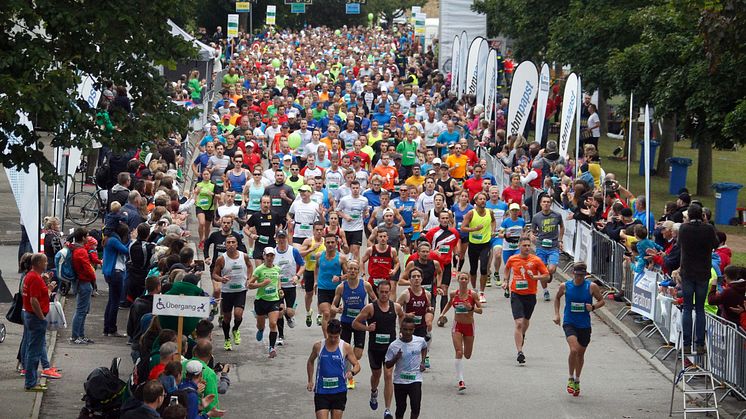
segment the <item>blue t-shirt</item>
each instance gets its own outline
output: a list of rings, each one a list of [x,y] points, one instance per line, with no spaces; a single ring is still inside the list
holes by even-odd
[[[405,234],[413,232],[413,227],[412,223],[413,213],[416,201],[412,199],[408,199],[407,201],[403,201],[399,198],[395,198],[392,202],[397,210],[398,210],[401,216],[404,221],[403,231]]]
[[[209,161],[210,156],[206,153],[200,153],[194,161],[194,162],[198,167],[199,173],[201,174],[207,166]]]
[[[437,142],[439,144],[443,144],[447,145],[453,143],[457,143],[459,139],[459,133],[455,130],[452,134],[447,131],[443,131],[438,137]],[[443,148],[440,152],[441,157],[447,153],[447,148]]]
[[[517,250],[519,246],[519,241],[526,223],[524,219],[519,217],[518,219],[514,221],[510,217],[506,217],[501,224],[501,229],[504,230],[504,244],[503,248],[506,250]]]
[[[209,135],[207,135],[199,142],[199,147],[205,147],[207,143],[212,142],[217,138]],[[217,139],[223,144],[227,143],[224,137],[218,134]]]

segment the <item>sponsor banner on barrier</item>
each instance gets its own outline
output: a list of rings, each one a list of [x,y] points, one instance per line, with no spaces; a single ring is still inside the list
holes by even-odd
[[[576,220],[568,220],[569,211],[564,209],[561,205],[556,202],[552,202],[552,210],[561,215],[564,224],[563,247],[563,251],[573,258],[575,254],[574,248],[575,244]]]
[[[672,306],[670,314],[669,331],[669,341],[674,342],[677,350],[679,346],[679,334],[682,329],[682,313],[680,309],[676,306]],[[693,319],[696,315],[693,311]]]
[[[535,120],[537,120],[535,137],[537,141],[541,141],[543,137],[544,133],[543,134],[544,124],[543,122],[546,118],[546,109],[550,86],[550,73],[548,64],[543,63],[539,77],[539,88],[537,97],[536,116]]]
[[[632,293],[631,310],[636,313],[650,319],[654,318],[656,305],[655,301],[657,294],[657,274],[653,271],[646,270],[635,275]]]
[[[524,61],[515,70],[511,86],[511,105],[508,110],[508,119],[507,123],[508,135],[514,135],[522,133],[528,120],[532,107],[538,91],[538,74],[535,65],[529,61]]]
[[[591,227],[584,223],[580,222],[581,223],[575,222],[576,229],[574,255],[574,262],[582,262],[586,263],[588,272],[593,272],[592,259],[592,240]]]
[[[561,156],[566,156],[569,144],[570,136],[573,126],[573,122],[575,118],[576,108],[578,104],[577,89],[578,91],[578,79],[575,73],[571,73],[568,77],[565,83],[565,88],[563,98],[560,126],[560,137],[559,152]]]

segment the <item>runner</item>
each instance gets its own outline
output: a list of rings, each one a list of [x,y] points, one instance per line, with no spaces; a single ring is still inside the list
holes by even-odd
[[[275,240],[275,233],[278,226],[279,218],[272,215],[270,211],[271,205],[271,199],[269,195],[265,195],[260,198],[260,211],[252,214],[243,230],[254,243],[254,247],[252,253],[252,257],[256,267],[263,262],[263,250],[267,247],[274,247],[276,243]]]
[[[372,287],[369,283],[362,280],[360,276],[360,270],[357,261],[352,260],[348,262],[348,279],[337,286],[333,303],[331,309],[334,314],[341,313],[342,332],[341,336],[342,340],[352,344],[354,339],[354,353],[357,360],[362,358],[365,345],[365,331],[352,330],[352,322],[366,304],[365,301],[366,294],[370,301],[375,301],[376,297]],[[354,389],[356,385],[354,378],[348,378],[347,385],[347,389]]]
[[[536,254],[547,267],[550,275],[548,282],[551,282],[559,262],[560,252],[563,248],[564,226],[561,215],[551,210],[552,198],[547,195],[541,195],[540,200],[540,211],[534,215],[531,221],[531,228],[535,238]],[[542,282],[544,301],[550,301],[550,292]]]
[[[341,419],[346,406],[347,392],[344,381],[349,380],[360,371],[360,365],[352,350],[351,346],[340,338],[342,327],[339,320],[333,319],[327,325],[326,338],[315,343],[307,362],[307,373],[308,379],[307,390],[314,393],[314,399],[316,419]],[[351,364],[352,368],[346,369],[346,363]],[[318,357],[318,363],[314,371],[314,365]]]
[[[584,363],[584,356],[591,339],[591,325],[590,312],[605,306],[605,301],[597,284],[587,279],[588,272],[585,263],[579,262],[573,266],[573,280],[560,284],[555,298],[554,307],[554,322],[560,326],[560,300],[565,295],[564,320],[562,324],[570,351],[568,359],[569,375],[567,387],[567,392],[576,397],[580,395],[580,377]],[[597,300],[593,304],[593,298]]]
[[[496,229],[493,233],[493,237],[491,242],[492,254],[492,264],[494,268],[493,276],[493,280],[496,286],[501,286],[500,271],[502,263],[502,259],[503,239],[499,235],[499,229],[500,229],[505,216],[505,212],[508,211],[508,205],[504,202],[500,201],[500,194],[498,186],[490,186],[488,194],[490,199],[486,204],[486,208],[492,211],[496,224]],[[490,286],[491,281],[486,285]]]
[[[441,313],[439,321],[445,323],[442,319],[446,317],[446,314],[451,307],[454,307],[454,324],[452,330],[452,336],[455,352],[455,361],[459,392],[465,391],[463,358],[470,359],[473,351],[475,335],[474,319],[473,315],[475,312],[482,315],[482,308],[478,298],[474,298],[473,292],[468,287],[470,279],[469,275],[461,271],[458,275],[459,288],[451,293],[450,299],[445,308]]]
[[[353,322],[353,329],[369,332],[369,343],[368,350],[369,364],[372,371],[371,378],[371,394],[369,403],[372,410],[378,410],[378,386],[388,347],[396,339],[396,327],[397,317],[400,321],[405,316],[402,307],[397,303],[390,300],[391,284],[387,281],[379,283],[378,292],[378,300],[366,305]],[[390,410],[393,393],[393,372],[391,368],[384,369],[384,400],[385,406],[384,419],[393,419]]]
[[[399,196],[392,201],[394,207],[398,210],[399,214],[403,221],[402,226],[404,235],[406,239],[406,246],[411,249],[413,245],[412,241],[413,227],[412,223],[413,221],[413,213],[416,201],[410,198],[410,188],[406,185],[401,185],[399,192]]]
[[[212,281],[221,283],[221,308],[222,320],[221,324],[225,337],[224,348],[227,352],[232,350],[232,343],[240,346],[241,338],[239,328],[242,322],[246,299],[248,279],[252,276],[253,267],[247,254],[238,251],[238,241],[234,236],[230,236],[225,239],[226,252],[218,257],[212,269]],[[231,318],[233,314],[234,323],[231,336]]]
[[[448,210],[445,204],[445,197],[441,192],[436,192],[433,200],[434,204],[433,208],[428,211],[425,215],[423,221],[423,231],[427,231],[438,226],[439,224],[439,213],[444,210]]]
[[[259,343],[263,340],[265,325],[265,321],[269,319],[270,328],[268,352],[270,358],[276,357],[276,352],[275,348],[278,335],[277,324],[281,310],[280,305],[281,298],[280,293],[280,268],[274,265],[274,261],[276,254],[274,247],[268,247],[263,250],[264,256],[264,263],[260,265],[255,269],[248,286],[249,289],[257,289],[257,294],[254,303],[254,309],[257,316],[257,328],[256,339]]]
[[[359,260],[359,249],[363,242],[363,220],[369,216],[368,206],[369,204],[368,199],[360,195],[360,185],[358,181],[351,182],[351,195],[343,197],[337,206],[337,212],[342,220],[342,228],[345,234],[350,251],[352,259]]]
[[[265,188],[265,194],[270,196],[271,200],[271,212],[273,216],[279,218],[281,221],[281,226],[285,228],[285,219],[291,205],[295,199],[295,194],[290,186],[285,184],[285,174],[283,170],[277,169],[275,172],[275,182]]]
[[[443,311],[449,299],[449,286],[452,279],[452,264],[453,250],[459,246],[460,242],[459,232],[450,226],[451,218],[450,213],[446,211],[442,211],[439,216],[440,225],[427,232],[425,237],[430,243],[432,248],[436,250],[439,256],[438,260],[442,268],[440,285],[440,289],[437,294],[441,296],[440,303],[440,310]],[[439,318],[438,326],[443,327],[444,323]],[[433,298],[432,305],[435,306],[435,298]]]
[[[277,230],[276,237],[277,244],[276,249],[275,263],[280,269],[280,280],[282,292],[281,299],[281,315],[278,321],[278,335],[277,346],[284,346],[284,327],[286,319],[289,327],[294,329],[295,325],[294,319],[296,304],[296,287],[300,280],[300,276],[304,269],[304,261],[298,249],[289,245],[288,240],[288,234],[286,230]]]
[[[531,247],[531,239],[527,237],[520,238],[519,247],[520,253],[511,257],[505,262],[505,270],[510,273],[510,277],[503,281],[503,289],[510,289],[510,297],[511,307],[515,324],[514,338],[517,351],[517,362],[521,364],[525,363],[525,356],[523,352],[525,337],[536,302],[536,287],[537,281],[548,282],[549,274],[547,269],[540,258],[530,253]]]
[[[464,190],[458,194],[458,201],[451,206],[451,210],[453,214],[456,228],[459,232],[460,241],[455,255],[457,271],[460,271],[465,263],[465,258],[469,242],[469,233],[462,232],[461,229],[465,215],[471,211],[474,207],[470,203],[468,191]]]
[[[237,249],[242,252],[247,252],[242,240],[240,234],[232,230],[233,222],[232,217],[221,217],[220,223],[221,229],[211,233],[205,242],[203,250],[203,256],[206,265],[211,265],[212,261],[217,260],[220,256],[226,252],[226,246],[225,241],[227,237],[231,236],[236,238],[237,242]],[[222,282],[213,280],[213,298],[218,302],[221,297]],[[211,246],[214,246],[213,253],[213,257],[208,257]],[[217,306],[213,308],[211,315],[214,315],[217,310]]]
[[[424,339],[429,350],[432,338],[431,334],[434,311],[431,298],[431,293],[421,285],[426,274],[418,267],[414,267],[410,268],[408,264],[408,268],[405,272],[408,278],[409,288],[400,295],[397,301],[404,309],[406,319],[412,319],[415,326],[414,335]],[[429,357],[424,357],[425,367],[430,368],[430,362]]]
[[[367,248],[361,262],[363,265],[368,261],[368,267],[369,281],[376,293],[381,282],[389,282],[393,289],[395,289],[397,280],[394,276],[399,269],[399,261],[397,251],[388,244],[388,233],[384,230],[379,230],[376,235],[376,245]]]
[[[428,348],[423,338],[415,335],[416,321],[406,316],[402,321],[400,329],[401,336],[390,345],[386,354],[386,369],[394,368],[393,376],[394,392],[396,403],[395,418],[403,419],[407,408],[407,397],[411,405],[410,419],[415,419],[419,417],[421,403],[423,378],[422,373],[426,369]]]
[[[324,225],[323,221],[316,221],[313,226],[313,232],[312,237],[306,238],[300,249],[300,255],[304,258],[305,264],[302,281],[305,293],[306,323],[307,327],[312,326],[312,319],[313,311],[311,307],[315,290],[316,276],[315,269],[320,256],[325,251],[324,236]],[[321,325],[321,316],[317,315],[317,324]]]
[[[324,211],[322,206],[310,199],[314,189],[307,185],[302,185],[299,189],[300,199],[296,199],[291,205],[286,215],[289,229],[292,225],[293,231],[293,244],[300,247],[307,237],[312,236],[312,226],[315,221],[324,218]]]
[[[448,165],[442,161],[437,174],[439,176],[436,183],[437,189],[446,196],[446,200],[447,206],[451,207],[455,202],[460,188],[457,181],[451,177]],[[439,161],[441,159],[437,159],[433,162]]]
[[[503,248],[501,253],[504,264],[512,256],[520,252],[519,246],[519,242],[526,224],[524,219],[519,217],[520,211],[520,206],[515,203],[509,204],[508,218],[503,219],[498,232],[498,237],[503,240]],[[509,271],[506,266],[503,274],[506,279]]]
[[[315,266],[315,273],[317,293],[317,300],[318,310],[322,317],[322,331],[326,334],[326,325],[330,319],[334,318],[334,313],[330,310],[335,294],[336,289],[339,282],[346,278],[345,272],[347,261],[347,257],[338,252],[336,235],[328,234],[324,237],[325,249],[320,255]]]
[[[401,248],[403,240],[405,242],[404,229],[399,225],[394,223],[396,214],[395,210],[390,208],[383,209],[383,222],[372,229],[368,242],[368,247],[372,247],[379,231],[387,231],[387,242],[393,249],[398,250]]]
[[[462,224],[461,231],[469,234],[468,238],[469,242],[468,255],[470,266],[470,279],[472,287],[476,290],[476,276],[478,267],[480,273],[479,296],[480,303],[485,303],[486,299],[484,294],[489,272],[489,259],[491,250],[490,244],[492,236],[492,232],[495,231],[496,222],[492,211],[487,211],[485,206],[488,199],[487,194],[480,192],[474,197],[475,208],[470,211],[464,216],[464,220]]]

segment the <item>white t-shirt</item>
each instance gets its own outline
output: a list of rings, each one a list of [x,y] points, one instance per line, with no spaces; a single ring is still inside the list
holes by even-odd
[[[597,113],[598,112],[591,114],[588,119],[588,127],[592,127],[597,126],[596,128],[591,128],[591,133],[592,137],[600,137],[601,133],[600,128],[600,119]]]
[[[369,207],[368,199],[362,196],[355,198],[351,195],[341,198],[337,206],[337,210],[347,214],[353,219],[349,221],[343,218],[341,225],[343,231],[359,231],[363,230],[363,218],[365,210]]]
[[[306,203],[302,202],[302,200],[297,200],[292,203],[288,212],[295,222],[294,231],[294,237],[301,237],[306,238],[312,236],[313,227],[313,223],[317,220],[319,216],[318,212],[319,204],[313,201]]]
[[[441,128],[441,124],[437,121],[430,122],[426,120],[423,123],[424,127],[425,139],[425,145],[429,147],[435,146],[438,136],[442,132]]]
[[[427,346],[424,338],[417,336],[413,336],[411,341],[407,343],[403,342],[401,339],[397,339],[389,345],[385,358],[387,362],[392,360],[401,349],[402,355],[396,363],[394,367],[393,380],[394,384],[410,384],[416,382],[423,382],[423,377],[419,367],[422,362],[422,352]]]

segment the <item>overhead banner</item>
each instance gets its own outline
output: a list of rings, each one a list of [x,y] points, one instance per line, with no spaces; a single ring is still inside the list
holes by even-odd
[[[246,1],[238,2],[237,0],[236,5],[236,13],[249,13],[251,10],[251,2]]]
[[[561,157],[566,157],[569,143],[570,135],[572,131],[578,100],[577,94],[578,84],[578,80],[575,73],[571,73],[568,77],[565,83],[561,116],[560,131],[560,144],[559,151]]]
[[[267,6],[266,19],[266,25],[275,25],[276,23],[276,6],[274,5],[269,5]]]
[[[544,122],[546,118],[546,108],[548,99],[550,84],[550,75],[548,63],[544,63],[542,66],[539,77],[539,89],[537,97],[536,116],[536,130],[535,139],[543,144],[544,126]]]
[[[465,94],[472,95],[476,95],[478,75],[478,64],[481,45],[483,38],[474,38],[469,46],[466,70],[466,87]]]
[[[479,48],[479,54],[477,60],[477,75],[476,98],[476,103],[484,105],[486,107],[484,100],[486,88],[487,61],[489,56],[490,50],[488,41],[483,38]]]
[[[496,97],[496,86],[498,73],[497,64],[497,51],[493,49],[489,51],[486,65],[487,65],[485,73],[485,82],[486,86],[484,102],[483,103],[485,107],[485,119],[492,122],[495,108],[494,104]]]
[[[18,208],[22,222],[30,241],[34,253],[39,252],[39,230],[41,222],[40,218],[39,197],[40,185],[38,168],[36,164],[31,164],[28,168],[28,172],[14,168],[5,168],[6,174]],[[18,125],[24,126],[32,132],[33,126],[26,114],[19,111],[17,114],[19,118]],[[11,132],[7,132],[8,146],[15,144],[23,143],[22,139],[16,136]]]
[[[653,271],[646,270],[635,275],[633,288],[632,292],[631,311],[653,320],[656,306],[655,301],[657,290],[657,274]]]
[[[469,49],[470,45],[469,40],[469,36],[465,30],[461,35],[459,63],[459,82],[458,97],[460,100],[463,96],[466,90],[467,81],[468,77],[467,72],[467,65]]]
[[[481,14],[474,12],[471,8],[473,0],[439,0],[439,16],[429,16],[439,18],[437,38],[440,40],[438,62],[438,67],[443,74],[447,73],[450,67],[447,60],[453,56],[452,52],[453,46],[452,41],[456,35],[460,34],[464,31],[468,32],[470,37],[474,38],[478,36],[487,37],[487,19],[485,14]],[[462,42],[466,42],[462,38]]]
[[[450,65],[451,75],[451,82],[450,91],[457,94],[458,88],[458,74],[460,62],[460,36],[456,35],[454,38]]]
[[[515,71],[511,87],[510,106],[509,106],[507,126],[508,130],[508,135],[516,135],[522,133],[528,120],[529,115],[538,91],[538,74],[535,65],[529,61],[523,61]]]

